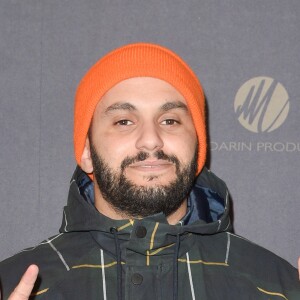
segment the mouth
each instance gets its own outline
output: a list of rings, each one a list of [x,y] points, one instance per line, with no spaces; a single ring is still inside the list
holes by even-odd
[[[146,172],[153,172],[164,171],[172,167],[174,167],[174,164],[165,160],[157,160],[153,161],[145,160],[146,161],[142,161],[134,163],[128,166],[128,168],[139,171]]]

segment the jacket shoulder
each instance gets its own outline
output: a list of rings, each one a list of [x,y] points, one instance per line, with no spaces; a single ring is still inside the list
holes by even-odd
[[[228,252],[228,265],[238,271],[238,273],[251,279],[251,280],[262,293],[265,291],[267,296],[267,292],[276,292],[288,296],[293,300],[292,294],[295,293],[300,297],[300,285],[298,275],[298,271],[288,262],[272,252],[242,237],[231,233],[227,233],[230,240]]]
[[[29,265],[34,264],[38,265],[39,269],[39,274],[33,293],[39,293],[42,291],[47,291],[48,288],[65,277],[67,272],[71,269],[73,265],[76,265],[81,256],[86,254],[93,247],[94,243],[89,234],[81,233],[79,238],[77,233],[62,233],[47,239],[35,246],[25,249],[13,256],[8,258],[0,263],[0,286],[2,290],[3,299],[6,299],[15,287]]]

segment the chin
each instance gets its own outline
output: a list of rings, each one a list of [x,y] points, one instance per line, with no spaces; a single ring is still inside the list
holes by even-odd
[[[164,186],[170,184],[170,182],[176,179],[175,176],[166,176],[154,174],[148,174],[138,178],[127,178],[131,181],[136,185],[153,187],[156,186]]]

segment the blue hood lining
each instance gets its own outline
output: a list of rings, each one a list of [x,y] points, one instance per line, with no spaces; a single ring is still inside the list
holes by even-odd
[[[186,215],[182,220],[184,225],[191,224],[199,220],[209,223],[216,221],[220,219],[224,213],[225,209],[225,201],[218,193],[214,191],[209,188],[197,185],[196,184],[190,193],[188,200],[188,211]]]
[[[75,179],[79,189],[81,196],[90,204],[94,206],[94,184],[92,180],[88,177],[86,173],[82,171],[78,177],[77,178],[73,178]]]

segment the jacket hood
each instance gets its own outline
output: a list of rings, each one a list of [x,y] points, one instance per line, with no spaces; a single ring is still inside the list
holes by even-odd
[[[210,171],[204,167],[202,171],[198,176],[188,198],[188,211],[184,218],[177,225],[169,225],[164,214],[161,213],[144,218],[144,222],[159,223],[159,226],[171,235],[176,235],[185,233],[208,234],[213,234],[219,232],[230,230],[229,205],[229,194],[225,183]],[[63,219],[60,232],[73,232],[92,231],[110,233],[112,228],[120,229],[124,229],[128,226],[128,230],[123,230],[122,234],[130,234],[130,226],[128,224],[132,225],[135,220],[113,220],[98,212],[94,205],[93,181],[91,181],[87,174],[77,167],[70,182],[70,187],[67,206],[64,206]]]

